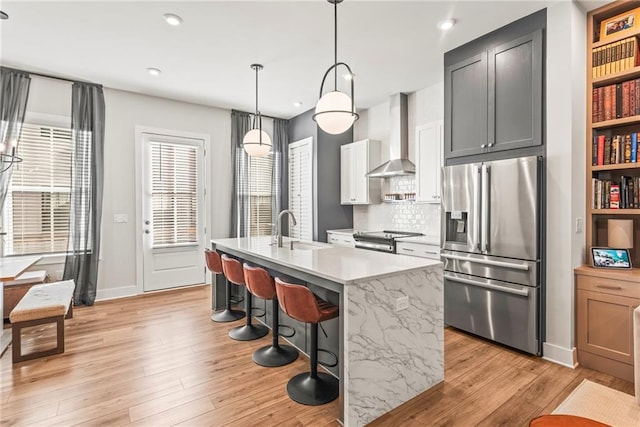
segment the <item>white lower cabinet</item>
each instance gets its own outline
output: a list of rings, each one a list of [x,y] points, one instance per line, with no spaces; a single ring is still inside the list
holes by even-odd
[[[335,245],[349,247],[355,247],[355,241],[352,235],[347,234],[343,233],[336,233],[328,231],[327,234],[327,242]]]
[[[401,254],[418,257],[440,260],[440,247],[436,245],[399,241],[396,245],[396,253]]]

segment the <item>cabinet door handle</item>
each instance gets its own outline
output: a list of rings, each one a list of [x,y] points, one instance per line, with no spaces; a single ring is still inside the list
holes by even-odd
[[[492,147],[496,144],[493,143],[490,143],[489,142],[488,147]]]
[[[620,290],[623,288],[619,286],[618,286],[598,285],[595,286],[598,288],[613,290]]]
[[[486,144],[482,144],[481,147],[482,149],[483,147],[483,149],[487,147],[487,145]]]

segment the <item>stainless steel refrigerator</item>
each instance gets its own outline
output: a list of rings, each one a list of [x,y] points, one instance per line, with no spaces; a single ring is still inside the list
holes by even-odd
[[[521,158],[443,167],[442,241],[442,257],[444,268],[445,323],[449,325],[533,354],[541,354],[541,219],[541,158],[534,156]]]

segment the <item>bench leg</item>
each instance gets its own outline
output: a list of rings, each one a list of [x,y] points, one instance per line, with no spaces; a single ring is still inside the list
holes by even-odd
[[[12,323],[12,362],[16,363],[37,358],[63,353],[64,351],[64,323],[65,315],[31,320],[20,322]],[[31,353],[26,355],[22,355],[21,336],[22,329],[27,327],[50,323],[56,322],[56,348]]]

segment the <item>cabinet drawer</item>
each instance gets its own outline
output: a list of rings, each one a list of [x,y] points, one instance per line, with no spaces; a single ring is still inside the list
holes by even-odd
[[[355,241],[352,236],[346,235],[336,234],[332,233],[328,233],[328,243],[329,243],[342,246],[355,247]]]
[[[578,275],[577,278],[577,285],[578,289],[587,291],[598,292],[634,298],[640,298],[640,284],[636,282],[629,282],[620,280]]]
[[[417,243],[403,242],[398,242],[396,248],[396,253],[406,255],[419,257],[428,258],[439,260],[440,258],[440,246],[421,244]]]

